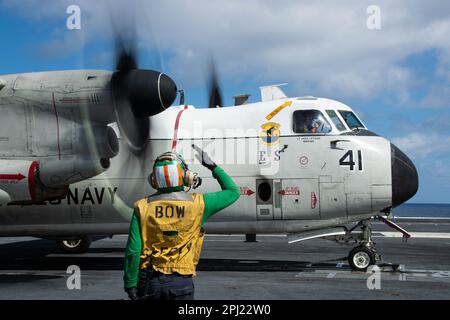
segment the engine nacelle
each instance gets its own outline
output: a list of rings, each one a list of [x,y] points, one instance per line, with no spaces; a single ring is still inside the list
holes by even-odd
[[[51,200],[64,198],[67,193],[67,188],[64,186],[54,188],[45,186],[40,181],[38,172],[39,166],[36,161],[22,160],[10,160],[0,159],[0,204],[27,204],[40,203],[46,200]]]
[[[92,158],[87,158],[77,155],[71,155],[69,156],[62,156],[61,159],[57,158],[43,159],[40,160],[39,171],[40,182],[47,187],[54,188],[58,188],[91,178],[103,172],[109,168],[110,164],[110,160],[107,158],[98,159]]]

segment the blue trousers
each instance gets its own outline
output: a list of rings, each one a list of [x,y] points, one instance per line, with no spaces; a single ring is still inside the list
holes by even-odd
[[[192,276],[188,276],[177,274],[173,274],[167,275],[147,269],[139,271],[138,297],[143,300],[194,300],[194,286]]]

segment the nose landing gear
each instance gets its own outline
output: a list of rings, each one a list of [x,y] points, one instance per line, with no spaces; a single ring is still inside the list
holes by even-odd
[[[370,224],[371,220],[364,220],[359,222],[356,226],[349,230],[350,236],[354,230],[359,227],[361,229],[361,233],[355,234],[354,240],[358,241],[358,246],[354,247],[350,252],[348,256],[348,260],[349,264],[354,271],[366,271],[369,266],[375,265],[377,261],[381,260],[381,256],[376,252],[375,244],[372,239],[372,230]]]
[[[374,265],[381,260],[381,257],[378,253],[375,247],[375,243],[372,239],[371,219],[361,221],[354,227],[347,231],[345,235],[336,237],[336,241],[340,242],[349,243],[350,241],[354,241],[359,244],[351,250],[348,256],[348,262],[352,270],[365,272],[370,266]],[[412,236],[405,230],[393,222],[381,216],[376,216],[376,218],[392,228],[403,234],[404,241]],[[361,228],[361,232],[355,231],[356,228]]]
[[[376,250],[375,243],[372,239],[371,219],[374,218],[384,223],[390,227],[403,234],[403,239],[406,240],[412,236],[405,230],[393,222],[381,216],[374,216],[374,217],[359,221],[355,226],[349,229],[345,226],[336,227],[325,229],[315,230],[307,232],[288,234],[288,242],[291,243],[315,238],[319,238],[334,241],[340,244],[344,244],[348,245],[353,243],[357,244],[350,252],[347,258],[350,266],[353,271],[358,271],[365,272],[371,266],[376,264],[380,267],[396,271],[401,267],[398,264],[384,263],[379,264],[381,257]],[[362,231],[356,230],[358,227]]]

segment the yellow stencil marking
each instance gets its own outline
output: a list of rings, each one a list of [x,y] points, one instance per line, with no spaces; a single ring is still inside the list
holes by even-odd
[[[267,120],[270,120],[275,116],[282,110],[286,107],[287,107],[291,106],[292,102],[293,101],[288,101],[279,106],[275,109],[269,114],[266,117]]]

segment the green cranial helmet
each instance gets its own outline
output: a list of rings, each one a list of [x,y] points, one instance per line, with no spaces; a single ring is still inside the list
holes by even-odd
[[[183,191],[185,186],[189,187],[191,184],[191,172],[189,171],[185,162],[181,155],[173,152],[166,152],[158,156],[153,165],[153,171],[150,177],[150,182],[153,188],[154,188],[161,192]]]

